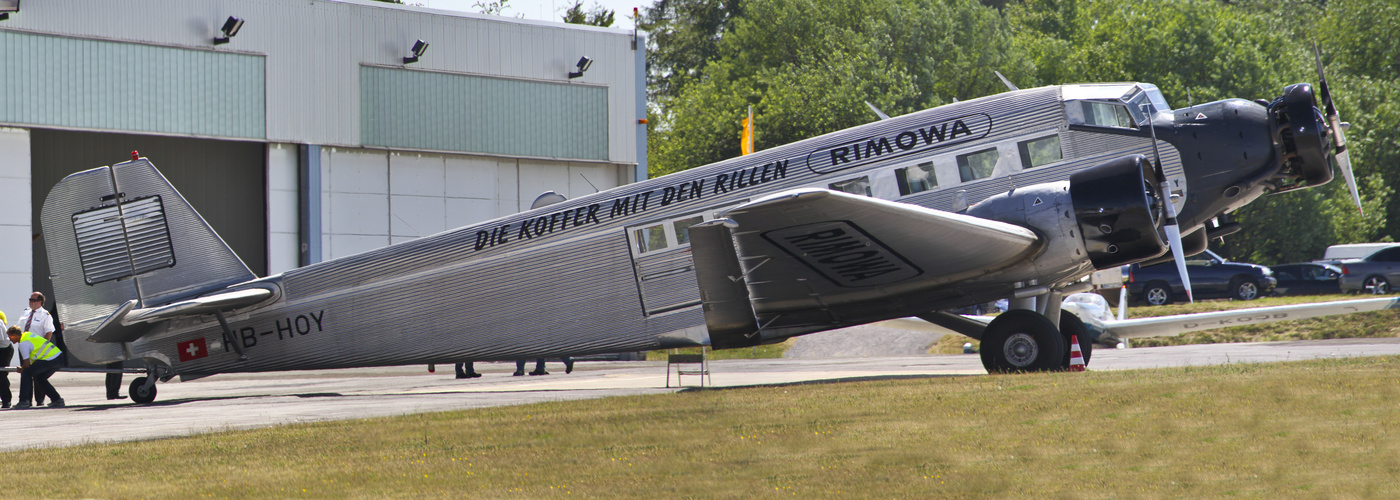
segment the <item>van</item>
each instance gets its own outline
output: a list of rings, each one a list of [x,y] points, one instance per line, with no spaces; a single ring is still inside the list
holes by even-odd
[[[1379,250],[1395,246],[1400,246],[1400,243],[1391,242],[1389,243],[1370,243],[1348,244],[1332,245],[1326,248],[1322,261],[1333,261],[1345,259],[1358,259],[1367,257]]]

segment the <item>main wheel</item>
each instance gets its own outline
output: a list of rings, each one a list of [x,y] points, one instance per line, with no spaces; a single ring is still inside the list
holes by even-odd
[[[139,404],[148,404],[154,401],[157,394],[157,390],[155,384],[146,389],[147,377],[137,377],[130,385],[128,391],[130,396],[133,401]]]
[[[1391,288],[1388,282],[1384,277],[1378,276],[1370,276],[1364,280],[1362,289],[1363,293],[1381,295],[1390,294]]]
[[[1148,304],[1154,306],[1166,305],[1172,303],[1172,291],[1170,285],[1160,281],[1155,281],[1148,284],[1143,293],[1143,300]]]
[[[1046,371],[1058,369],[1065,354],[1065,340],[1051,322],[1043,316],[1031,310],[1015,309],[997,316],[985,329],[981,343],[980,355],[985,368],[991,373],[1006,372]]]
[[[1260,296],[1260,292],[1258,284],[1253,278],[1241,277],[1234,280],[1231,287],[1232,294],[1232,298],[1245,301],[1255,299]]]
[[[1090,360],[1093,344],[1089,332],[1082,321],[1075,314],[1061,310],[1060,328],[1066,347],[1066,351],[1061,363],[1061,369],[1069,369],[1071,356],[1072,337],[1077,336],[1084,364],[1087,366]]]

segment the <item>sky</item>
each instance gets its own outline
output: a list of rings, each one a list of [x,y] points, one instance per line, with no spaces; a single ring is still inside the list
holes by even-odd
[[[573,4],[573,0],[507,0],[507,7],[503,13],[508,16],[537,20],[561,21],[563,12]],[[612,28],[631,30],[634,24],[631,18],[633,7],[646,7],[652,4],[652,0],[584,0],[584,11],[592,10],[596,4],[615,11],[615,21]],[[477,13],[481,10],[472,6],[478,2],[486,3],[490,0],[405,0],[409,4],[420,4],[426,7],[444,10],[452,10]]]

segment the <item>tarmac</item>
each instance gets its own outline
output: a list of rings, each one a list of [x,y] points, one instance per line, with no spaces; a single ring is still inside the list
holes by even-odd
[[[700,376],[686,375],[681,387],[664,361],[578,362],[573,374],[565,374],[561,363],[550,362],[551,375],[513,377],[514,363],[477,363],[482,378],[455,380],[451,365],[438,365],[434,374],[424,366],[217,375],[187,382],[159,383],[156,402],[139,406],[126,399],[107,401],[101,374],[59,372],[51,379],[64,397],[68,407],[0,411],[7,431],[0,450],[69,446],[78,444],[152,439],[306,422],[365,418],[557,401],[658,394],[699,388]],[[866,357],[826,357],[711,361],[706,387],[735,387],[907,377],[986,376],[978,355],[923,355]],[[1094,349],[1089,370],[1117,370],[1301,360],[1319,358],[1400,355],[1400,339],[1342,339],[1338,340],[1199,345],[1124,349]],[[125,395],[133,376],[126,377],[120,394]],[[879,344],[879,337],[871,335],[864,341]],[[17,374],[9,377],[17,392]]]

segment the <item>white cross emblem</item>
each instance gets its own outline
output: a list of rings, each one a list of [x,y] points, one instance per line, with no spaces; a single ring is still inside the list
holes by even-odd
[[[196,343],[191,343],[186,350],[189,353],[190,357],[198,357],[199,348]]]

